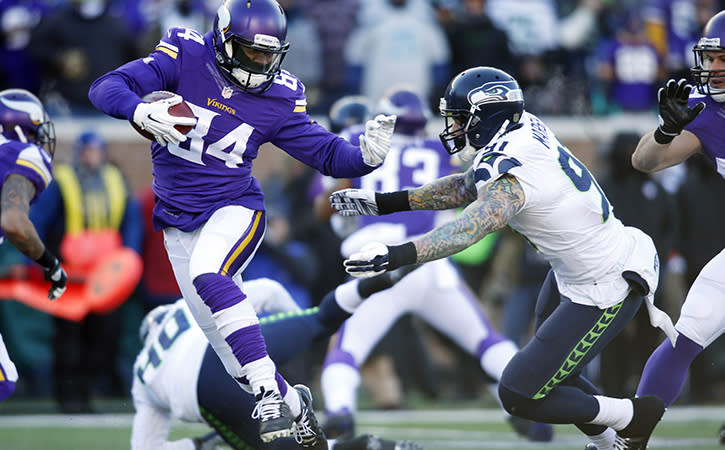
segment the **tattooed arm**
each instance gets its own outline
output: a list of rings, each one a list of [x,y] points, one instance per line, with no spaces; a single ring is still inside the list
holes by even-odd
[[[0,224],[7,239],[20,251],[31,259],[36,260],[43,254],[45,247],[38,235],[36,230],[29,218],[30,201],[35,194],[35,186],[25,177],[18,174],[10,174],[3,184],[0,205]]]
[[[467,206],[457,219],[440,226],[413,242],[415,246],[417,255],[417,263],[421,263],[450,256],[461,251],[477,242],[488,234],[503,228],[522,207],[525,200],[523,189],[514,176],[506,174],[495,181],[484,186],[478,194],[478,198]]]
[[[477,196],[473,174],[473,169],[469,168],[466,172],[454,174],[440,178],[417,188],[408,190],[408,200],[411,210],[441,210],[454,208],[469,204],[475,200]]]

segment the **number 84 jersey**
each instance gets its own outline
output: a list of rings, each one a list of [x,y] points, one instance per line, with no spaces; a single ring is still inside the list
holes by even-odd
[[[515,176],[525,192],[525,203],[519,213],[508,224],[524,236],[550,263],[556,275],[558,283],[593,284],[615,276],[621,279],[621,270],[612,270],[626,258],[628,236],[623,225],[613,214],[613,209],[602,190],[586,167],[572,155],[570,151],[561,144],[553,133],[540,119],[529,113],[524,113],[521,127],[502,136],[477,154],[473,162],[474,174],[477,190],[506,173]]]

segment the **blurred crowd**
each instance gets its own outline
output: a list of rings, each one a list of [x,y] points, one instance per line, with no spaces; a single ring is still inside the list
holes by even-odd
[[[626,112],[656,114],[657,90],[668,78],[688,77],[693,61],[692,48],[705,22],[725,5],[722,0],[278,0],[287,13],[290,50],[281,66],[304,81],[310,115],[326,116],[334,102],[344,96],[361,95],[374,105],[388,87],[402,82],[416,87],[434,110],[450,76],[470,66],[492,65],[510,72],[523,87],[527,111],[542,115],[603,116]],[[156,305],[174,301],[179,295],[159,232],[154,234],[150,221],[154,198],[149,186],[135,192],[121,174],[116,188],[103,175],[111,164],[104,137],[91,131],[78,135],[69,164],[87,206],[101,200],[125,246],[138,251],[145,263],[142,280],[132,297],[117,310],[105,315],[88,315],[81,324],[54,318],[12,302],[0,302],[0,327],[22,375],[15,397],[53,395],[63,412],[93,412],[93,396],[128,396],[133,361],[140,346],[136,332],[142,315]],[[184,26],[203,32],[209,31],[219,0],[3,0],[0,4],[0,89],[19,87],[38,94],[53,118],[100,116],[87,100],[88,87],[97,77],[130,60],[147,56],[170,26]],[[623,223],[641,228],[655,239],[664,266],[658,299],[675,320],[685,292],[700,269],[725,243],[721,228],[725,211],[708,207],[725,199],[725,186],[703,158],[693,158],[667,184],[632,169],[629,159],[639,135],[624,131],[602,145],[595,171]],[[303,307],[316,305],[324,294],[346,279],[339,250],[341,241],[330,223],[317,221],[311,206],[318,187],[314,170],[289,159],[256,173],[266,192],[269,226],[254,262],[244,273],[245,279],[268,277],[280,281]],[[398,381],[368,386],[374,407],[403,408],[411,391],[435,398],[457,398],[484,391],[486,382],[475,363],[422,323],[408,317],[381,345],[379,353],[394,355],[387,365],[368,368],[379,381],[388,376]],[[548,267],[518,235],[500,232],[481,255],[453,259],[503,333],[521,346],[529,337],[537,291]],[[647,357],[664,337],[648,326],[645,311],[603,354],[594,375],[608,394],[632,396]],[[679,402],[725,401],[723,339],[699,356],[691,370],[689,389]],[[291,381],[308,382],[316,377],[324,351],[317,349],[294,360]],[[34,219],[60,247],[67,222],[44,207]],[[6,246],[0,247],[0,276],[12,277],[22,259]],[[441,373],[463,371],[463,380],[459,385],[433,386]],[[61,209],[70,207],[63,185],[48,189]],[[399,341],[414,339],[425,351],[416,352]]]

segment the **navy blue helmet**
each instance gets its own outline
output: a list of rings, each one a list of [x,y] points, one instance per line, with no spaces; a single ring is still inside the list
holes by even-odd
[[[423,133],[431,114],[428,107],[419,95],[415,92],[409,89],[403,88],[394,88],[383,96],[379,102],[377,108],[378,113],[397,116],[395,127],[395,132],[407,135],[414,135]]]
[[[0,123],[2,135],[8,139],[28,143],[32,143],[45,148],[53,156],[55,149],[55,132],[53,124],[39,99],[30,92],[22,89],[7,89],[0,92]]]
[[[496,136],[517,128],[524,110],[524,101],[522,92],[516,80],[505,72],[495,68],[482,66],[465,70],[453,78],[447,87],[439,105],[440,113],[445,119],[445,129],[440,134],[440,139],[449,153],[453,154],[470,147],[477,149],[483,148]]]
[[[214,45],[216,52],[217,65],[234,83],[251,92],[259,93],[269,89],[274,79],[280,72],[281,63],[289,48],[289,44],[286,40],[287,30],[287,20],[282,7],[274,0],[227,0],[218,8],[214,23]]]
[[[723,56],[725,51],[725,11],[721,11],[710,19],[703,30],[701,38],[693,49],[695,60],[695,66],[691,68],[691,72],[699,92],[706,95],[712,95],[716,100],[721,101],[725,100],[725,79],[725,70],[711,70],[713,60],[719,56]]]
[[[352,95],[342,97],[333,103],[330,109],[329,116],[329,130],[334,133],[338,134],[344,129],[350,126],[362,124],[373,117],[371,105],[367,98],[363,96]]]

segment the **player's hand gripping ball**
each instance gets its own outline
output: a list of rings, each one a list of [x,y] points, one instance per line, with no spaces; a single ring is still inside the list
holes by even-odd
[[[162,145],[170,143],[177,144],[186,140],[186,134],[191,131],[196,123],[196,119],[190,106],[177,94],[167,91],[154,91],[142,97],[144,103],[140,103],[135,110],[132,125],[137,132],[149,140],[155,140]]]

